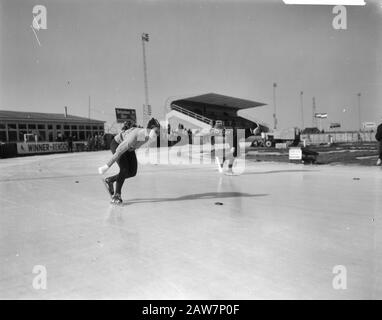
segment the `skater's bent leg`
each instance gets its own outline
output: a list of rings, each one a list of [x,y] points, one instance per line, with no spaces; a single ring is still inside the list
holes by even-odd
[[[129,171],[128,178],[130,178],[136,176],[137,172],[138,164],[136,155],[135,151],[131,151],[133,152],[129,152]]]
[[[118,174],[111,176],[106,178],[106,179],[108,182],[112,182],[112,183],[116,182],[117,179],[119,174]]]
[[[128,152],[126,152],[119,158],[118,163],[120,170],[117,176],[114,176],[116,180],[116,186],[115,193],[117,194],[121,194],[121,192],[124,181],[126,178],[128,174],[129,160],[129,156]]]
[[[126,178],[127,178],[128,174],[128,169],[126,168],[122,168],[124,169],[121,169],[116,180],[116,186],[115,193],[117,194],[121,194],[123,185]]]
[[[126,152],[120,159],[118,163],[120,167],[120,171],[116,180],[116,193],[121,194],[123,184],[124,184],[125,179],[127,179],[135,176],[137,172],[137,167],[138,167],[136,155],[134,151],[130,151],[132,152]]]

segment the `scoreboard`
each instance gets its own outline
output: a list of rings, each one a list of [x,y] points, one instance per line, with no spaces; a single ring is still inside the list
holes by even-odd
[[[134,121],[132,122],[136,123],[136,110],[134,109],[116,108],[115,109],[116,113],[116,117],[117,123],[122,123],[129,120]]]

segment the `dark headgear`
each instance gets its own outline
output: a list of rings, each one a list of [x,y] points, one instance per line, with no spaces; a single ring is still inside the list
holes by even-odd
[[[122,128],[122,130],[127,130],[131,128],[131,127],[135,127],[136,125],[134,121],[132,120],[128,120],[124,122]]]
[[[160,128],[158,127],[160,127],[160,123],[158,122],[159,121],[153,118],[151,118],[147,124],[147,129],[152,129],[156,127]]]

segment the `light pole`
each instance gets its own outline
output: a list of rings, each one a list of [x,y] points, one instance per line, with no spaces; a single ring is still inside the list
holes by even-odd
[[[148,115],[151,115],[151,109],[149,103],[148,81],[147,71],[146,56],[146,52],[145,43],[150,41],[149,40],[149,34],[147,33],[142,33],[141,37],[142,43],[143,62],[144,78],[144,85],[145,99],[145,103],[143,106],[143,125],[145,125],[148,119],[147,118]]]
[[[90,120],[91,116],[91,97],[89,94],[88,99],[88,117]]]
[[[358,98],[358,114],[359,128],[360,132],[362,130],[361,117],[361,93],[359,93],[357,94]]]
[[[301,130],[304,130],[304,116],[303,101],[303,91],[300,92],[300,96],[301,112]]]
[[[276,106],[276,91],[277,83],[273,83],[273,95],[274,111],[273,115],[274,121],[274,128],[276,131],[277,127],[277,123]]]
[[[317,127],[316,109],[315,97],[313,97],[312,100],[312,127]]]

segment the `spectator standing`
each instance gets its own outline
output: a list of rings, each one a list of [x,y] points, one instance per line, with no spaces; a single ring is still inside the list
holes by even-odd
[[[73,137],[70,135],[69,135],[67,140],[68,146],[68,150],[69,152],[73,152]]]

